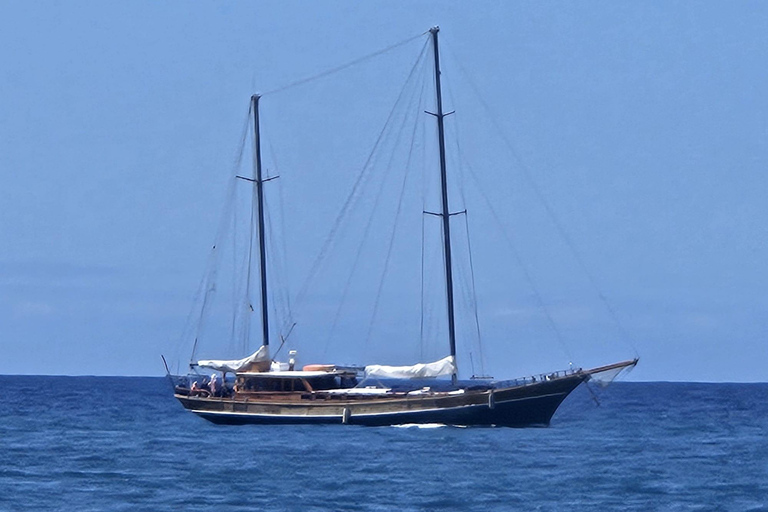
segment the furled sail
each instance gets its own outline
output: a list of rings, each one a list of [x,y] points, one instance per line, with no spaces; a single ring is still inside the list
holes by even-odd
[[[405,379],[428,378],[434,378],[440,376],[451,375],[456,373],[456,366],[454,356],[448,356],[440,360],[429,363],[420,363],[410,366],[369,365],[365,367],[365,377],[392,378]]]
[[[195,366],[209,368],[224,372],[230,372],[235,373],[241,371],[247,370],[257,363],[270,360],[269,351],[269,347],[263,344],[256,352],[245,358],[238,360],[199,360]]]

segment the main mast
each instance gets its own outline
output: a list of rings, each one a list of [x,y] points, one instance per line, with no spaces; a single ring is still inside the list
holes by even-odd
[[[432,38],[434,54],[436,98],[437,106],[436,116],[438,129],[442,200],[442,215],[446,287],[450,351],[455,363],[456,353],[454,307],[451,249],[450,230],[450,215],[448,199],[445,150],[444,129],[444,116],[442,106],[438,38],[439,27],[435,26],[430,31]],[[455,368],[451,379],[455,383],[457,379]]]
[[[260,264],[261,302],[263,346],[269,346],[269,341],[268,307],[267,298],[267,282],[265,241],[263,188],[259,122],[259,95],[252,95],[251,100],[254,114],[255,174],[255,182],[257,201],[259,254]]]

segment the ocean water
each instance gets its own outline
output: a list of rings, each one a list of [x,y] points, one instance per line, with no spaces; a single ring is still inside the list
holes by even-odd
[[[0,376],[0,510],[134,511],[228,510],[347,511],[509,510],[768,511],[768,384],[617,383],[598,394],[600,407],[583,385],[562,405],[549,428],[517,429],[502,428],[310,426],[216,426],[185,412],[173,398],[165,378],[34,377]]]

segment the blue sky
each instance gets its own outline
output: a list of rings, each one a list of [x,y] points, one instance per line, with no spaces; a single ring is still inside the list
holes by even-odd
[[[566,367],[569,360],[586,367],[640,355],[642,363],[630,376],[637,380],[765,381],[768,332],[768,178],[765,171],[768,160],[768,8],[764,3],[668,2],[563,4],[555,2],[251,2],[233,3],[145,2],[5,2],[0,10],[0,373],[158,375],[163,371],[158,357],[190,342],[180,338],[217,227],[251,95],[328,69],[440,25],[449,103],[465,151],[519,251],[522,262],[562,335],[556,340],[533,289],[482,205],[480,194],[455,195],[455,209],[468,208],[475,267],[488,372],[503,378]],[[286,216],[290,290],[295,293],[323,239],[361,167],[423,42],[418,40],[376,60],[300,88],[264,97],[263,126],[270,147],[267,165],[279,168],[283,190],[292,207]],[[312,329],[325,329],[335,273],[318,282],[297,331],[306,363],[347,358],[339,342],[317,350]],[[377,313],[381,339],[408,338],[401,315],[412,315],[391,300]],[[339,341],[367,331],[368,317],[352,308],[343,312]],[[379,343],[370,355],[386,362],[408,364],[389,343]],[[356,247],[352,228],[333,250],[346,255]],[[403,277],[392,276],[393,291],[411,284],[407,268]],[[466,73],[482,94],[482,102],[474,98]]]

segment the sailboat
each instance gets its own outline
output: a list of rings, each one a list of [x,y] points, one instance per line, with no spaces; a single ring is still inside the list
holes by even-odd
[[[436,112],[432,113],[437,121],[442,211],[435,214],[441,218],[448,333],[448,355],[437,361],[406,366],[369,365],[364,367],[333,365],[309,365],[297,370],[292,354],[289,363],[275,362],[270,355],[269,313],[267,287],[267,258],[265,249],[263,184],[271,178],[263,178],[262,171],[258,95],[252,96],[255,159],[254,178],[237,177],[253,182],[255,192],[255,209],[257,213],[261,307],[262,344],[258,350],[239,360],[193,360],[189,365],[194,369],[210,369],[222,374],[221,380],[205,383],[176,380],[174,395],[186,409],[211,422],[223,424],[302,424],[307,423],[363,425],[374,426],[423,423],[469,426],[501,426],[514,427],[547,426],[560,404],[577,387],[600,374],[616,374],[637,365],[637,358],[590,369],[571,368],[521,379],[502,381],[459,381],[456,353],[453,270],[445,147],[444,118],[442,99],[438,37],[439,27],[432,27],[430,34],[434,57]],[[436,384],[418,387],[380,384],[402,381],[422,383],[426,380]],[[229,386],[226,376],[234,377],[234,385]],[[380,383],[374,386],[365,385],[372,379]]]

